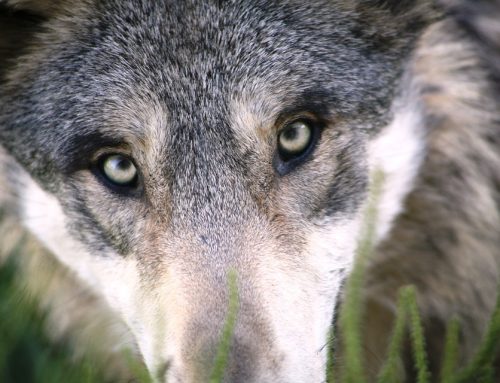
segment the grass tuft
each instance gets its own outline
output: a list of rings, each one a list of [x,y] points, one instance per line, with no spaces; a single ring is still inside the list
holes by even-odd
[[[415,287],[411,286],[408,286],[401,289],[401,294],[408,312],[411,329],[410,331],[412,343],[412,347],[414,358],[415,366],[417,373],[417,383],[428,383],[430,379],[430,373],[428,367],[427,357],[425,347],[425,342],[424,333],[418,309]]]
[[[44,334],[46,316],[39,311],[35,303],[26,293],[16,279],[16,254],[24,251],[20,243],[14,250],[8,262],[0,267],[0,383],[106,383],[102,374],[88,358],[75,364],[68,347],[63,344],[53,344]],[[362,291],[368,261],[373,249],[376,230],[377,203],[383,184],[383,174],[377,171],[372,178],[372,187],[356,252],[354,267],[346,285],[346,294],[340,314],[340,337],[344,345],[343,366],[340,376],[334,376],[333,329],[329,333],[328,355],[326,377],[326,383],[365,383],[364,365],[361,332],[364,306]],[[418,310],[415,287],[407,286],[400,290],[397,313],[385,361],[376,383],[401,383],[403,342],[409,330],[417,383],[427,383],[431,380],[426,352],[423,326]],[[496,307],[482,343],[472,361],[460,371],[457,366],[459,345],[460,328],[458,319],[453,319],[448,325],[440,378],[440,383],[494,383],[495,377],[494,362],[500,351],[500,293]],[[223,383],[228,362],[239,306],[236,272],[230,272],[228,276],[229,296],[227,314],[209,383]],[[124,355],[137,378],[136,382],[151,383],[150,375],[129,355]]]
[[[22,287],[17,283],[16,274],[17,267],[15,257],[11,257],[7,262],[0,267],[0,383],[79,383],[106,382],[105,378],[93,367],[94,363],[86,359],[75,364],[68,346],[63,344],[55,344],[44,335],[46,316],[39,311],[33,299],[28,296]],[[22,247],[18,246],[15,252],[21,251]]]
[[[326,376],[326,383],[333,383],[335,382],[334,375],[334,350],[333,346],[334,342],[334,330],[333,326],[331,326],[329,331],[327,343],[327,362],[326,369],[327,367]]]
[[[403,295],[400,290],[397,313],[393,332],[390,341],[386,360],[377,380],[377,383],[399,383],[400,375],[400,358],[402,350],[403,341],[407,324],[407,309]]]
[[[377,205],[381,192],[383,184],[384,176],[381,171],[374,172],[371,184],[372,187],[364,215],[363,224],[356,251],[353,269],[347,281],[346,287],[345,300],[340,313],[340,327],[342,330],[341,336],[343,340],[345,352],[345,365],[342,377],[342,382],[349,383],[362,383],[366,381],[364,374],[363,361],[363,355],[361,331],[361,320],[363,316],[363,308],[362,293],[365,273],[368,259],[372,252],[375,239],[376,230],[375,226],[377,214]]]
[[[210,379],[210,383],[219,383],[223,382],[226,366],[228,361],[231,344],[234,332],[239,305],[237,283],[237,277],[236,272],[231,271],[228,276],[229,288],[229,298],[228,311],[222,335],[215,359],[214,365]]]
[[[488,382],[494,382],[494,370],[493,366],[495,359],[499,356],[500,346],[500,293],[498,293],[497,298],[496,307],[481,345],[475,356],[472,360],[457,377],[453,383]]]
[[[459,340],[460,330],[459,321],[457,318],[453,318],[448,325],[446,335],[445,342],[444,353],[441,370],[441,383],[453,383],[454,379],[454,376],[456,372],[458,356]]]

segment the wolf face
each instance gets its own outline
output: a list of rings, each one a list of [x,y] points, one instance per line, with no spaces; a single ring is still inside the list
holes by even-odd
[[[207,381],[228,310],[228,273],[236,272],[239,304],[226,379],[231,382],[320,382],[324,380],[328,334],[339,292],[353,261],[355,244],[369,187],[370,171],[379,166],[388,178],[378,228],[379,239],[386,235],[424,157],[417,83],[410,77],[409,57],[413,41],[427,20],[426,6],[381,6],[374,2],[328,1],[226,1],[61,1],[33,8],[30,2],[8,3],[40,14],[43,19],[27,22],[34,32],[13,66],[3,63],[4,81],[0,90],[0,143],[8,155],[6,176],[22,222],[83,282],[91,286],[128,325],[152,374],[159,381],[198,382]],[[21,164],[22,172],[9,171],[9,163]]]

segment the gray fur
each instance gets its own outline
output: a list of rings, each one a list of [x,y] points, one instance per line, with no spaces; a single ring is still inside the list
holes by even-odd
[[[8,59],[0,61],[0,144],[7,153],[2,163],[20,167],[62,205],[71,236],[96,257],[138,261],[143,290],[157,294],[159,281],[173,264],[178,283],[190,285],[185,298],[192,308],[180,348],[188,372],[176,370],[177,361],[163,360],[174,380],[206,381],[225,312],[227,270],[238,270],[241,307],[228,372],[227,381],[279,382],[284,358],[274,341],[273,328],[260,303],[267,297],[254,277],[273,251],[282,269],[299,277],[305,272],[306,231],[356,217],[366,199],[369,173],[367,148],[393,117],[393,104],[404,91],[403,73],[419,79],[418,97],[425,113],[426,154],[422,168],[389,237],[380,245],[371,267],[367,295],[372,313],[384,319],[367,325],[367,348],[377,352],[370,365],[375,372],[385,346],[379,338],[393,314],[395,287],[415,282],[436,355],[439,359],[440,331],[452,313],[463,318],[463,350],[475,348],[495,299],[499,257],[500,163],[497,101],[489,74],[468,36],[426,2],[332,1],[198,1],[85,0],[61,2],[0,1],[0,15],[10,30],[27,37],[20,51],[0,28],[0,47]],[[303,112],[313,114],[322,128],[315,152],[304,162],[285,175],[276,170],[276,130],[282,120]],[[96,169],[95,158],[105,147],[131,155],[140,170],[141,187],[127,194],[108,188]],[[261,134],[249,133],[235,124],[235,104],[260,119]],[[15,196],[23,190],[9,171],[1,171],[1,177],[12,177],[1,194]],[[470,86],[471,92],[461,96],[454,91],[456,84]]]
[[[461,329],[459,363],[465,363],[476,351],[496,301],[499,280],[500,246],[500,145],[499,104],[495,82],[491,80],[491,72],[485,70],[474,41],[452,19],[434,26],[423,36],[416,57],[418,75],[425,81],[423,97],[427,115],[427,155],[414,189],[407,198],[404,213],[399,216],[389,238],[380,245],[368,272],[369,276],[366,289],[369,316],[377,319],[366,327],[366,347],[369,354],[384,348],[392,329],[398,288],[408,284],[417,286],[419,303],[424,323],[433,377],[437,381],[444,343],[443,335],[452,316],[459,318]],[[372,375],[379,369],[382,359],[370,358],[370,366]],[[405,362],[408,372],[413,367],[409,350]],[[433,66],[436,61],[440,67]]]
[[[108,121],[111,115],[120,114],[123,108],[138,109],[142,104],[161,103],[169,114],[172,134],[168,135],[163,156],[157,159],[173,193],[182,190],[185,195],[173,195],[171,205],[178,209],[200,209],[210,197],[203,189],[207,179],[217,180],[216,190],[232,190],[236,194],[228,198],[240,202],[241,196],[225,175],[235,172],[251,175],[244,156],[232,142],[227,113],[229,99],[247,92],[248,85],[264,84],[263,91],[275,95],[280,104],[298,109],[321,106],[324,120],[350,120],[354,136],[380,127],[388,118],[387,111],[394,92],[394,83],[401,69],[402,50],[413,34],[400,38],[398,29],[383,31],[385,36],[356,36],[365,22],[360,13],[343,4],[327,6],[321,3],[304,5],[261,3],[206,3],[190,6],[176,2],[140,2],[134,4],[119,1],[88,4],[93,18],[77,15],[52,23],[51,32],[39,36],[40,48],[33,48],[39,56],[37,67],[25,66],[14,73],[24,81],[11,81],[1,91],[8,100],[2,111],[0,138],[8,150],[15,150],[17,159],[50,190],[62,194],[61,180],[90,165],[87,160],[94,149],[108,139],[119,141],[118,131],[125,129],[141,138],[142,119],[132,126],[119,119]],[[351,204],[344,199],[357,193],[344,193],[344,188],[363,190],[365,172],[347,170],[358,175],[349,177],[351,185],[331,185],[329,194],[315,197],[315,209],[330,210]],[[123,243],[119,226],[113,224],[115,232],[98,230],[99,241],[88,238],[89,243],[112,242],[125,253],[131,244]],[[85,222],[79,222],[90,229],[110,226],[87,211]],[[89,208],[63,198],[69,209],[77,212],[78,218]],[[342,149],[342,157],[361,158],[353,150],[361,144]],[[62,27],[73,37],[57,43],[59,31]],[[153,184],[149,189],[160,194],[151,199],[165,199],[162,188]],[[200,155],[194,169],[191,152]],[[311,201],[304,201],[303,210],[311,209]],[[20,150],[29,135],[30,147]],[[85,196],[76,194],[76,201],[85,201]],[[228,164],[223,168],[215,167],[214,163]],[[57,42],[46,46],[46,40]],[[272,182],[272,172],[266,182]],[[251,179],[240,187],[246,188]]]

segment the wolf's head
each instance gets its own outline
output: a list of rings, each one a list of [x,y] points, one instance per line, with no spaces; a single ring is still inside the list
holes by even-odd
[[[236,272],[239,305],[225,379],[232,382],[320,382],[324,380],[327,336],[339,292],[353,261],[354,248],[369,185],[370,170],[378,165],[388,174],[378,235],[385,235],[421,159],[420,113],[407,63],[413,42],[427,21],[426,5],[418,2],[340,1],[210,1],[84,0],[61,2],[10,1],[4,4],[2,83],[0,91],[0,144],[24,170],[22,174],[9,173],[11,187],[18,198],[18,211],[23,221],[61,261],[98,292],[131,328],[150,371],[162,382],[200,382],[208,379],[228,309],[228,273]],[[28,42],[7,41],[16,33]]]

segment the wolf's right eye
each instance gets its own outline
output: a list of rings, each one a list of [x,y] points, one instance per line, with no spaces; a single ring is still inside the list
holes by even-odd
[[[285,125],[278,134],[277,141],[277,154],[273,160],[276,171],[281,175],[285,175],[295,168],[307,159],[314,149],[315,145],[318,140],[320,133],[320,124],[310,119],[297,119]]]
[[[121,154],[112,154],[106,156],[99,161],[99,170],[105,179],[114,185],[122,187],[132,187],[136,186],[138,177],[138,171],[132,160]]]
[[[304,121],[298,120],[286,126],[280,133],[278,137],[278,147],[280,155],[285,159],[288,159],[299,156],[305,151],[306,151],[311,142],[313,134],[311,126]]]

